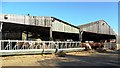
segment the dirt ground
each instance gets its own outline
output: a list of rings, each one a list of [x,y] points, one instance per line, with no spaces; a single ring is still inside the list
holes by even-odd
[[[120,64],[120,62],[118,60],[120,57],[117,56],[120,54],[116,53],[103,53],[93,52],[95,53],[85,51],[83,52],[76,52],[66,53],[68,54],[64,57],[58,57],[54,54],[34,55],[26,55],[16,56],[12,56],[0,57],[2,60],[0,62],[2,66],[102,66],[100,65],[107,66],[105,65],[114,66],[119,66]]]

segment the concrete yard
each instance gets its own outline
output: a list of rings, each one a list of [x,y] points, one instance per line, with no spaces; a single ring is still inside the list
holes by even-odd
[[[3,65],[1,66],[120,66],[120,61],[117,60],[120,59],[118,52],[112,51],[105,53],[97,53],[99,52],[92,53],[84,51],[85,52],[78,52],[66,53],[68,54],[64,57],[58,57],[53,54],[43,55],[29,55],[13,56],[8,56],[0,57],[2,60],[1,64]]]

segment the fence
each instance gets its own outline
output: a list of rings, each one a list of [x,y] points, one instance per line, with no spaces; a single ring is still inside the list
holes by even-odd
[[[108,43],[104,43],[104,48],[107,49],[116,49],[117,47],[116,43],[110,43],[112,42]]]
[[[6,55],[7,54],[8,56],[8,52],[10,54],[14,54],[12,53],[17,54],[22,54],[26,52],[29,53],[27,52],[31,53],[29,52],[34,53],[32,52],[41,53],[54,53],[54,52],[62,50],[67,51],[81,50],[84,49],[80,44],[80,42],[78,41],[70,42],[64,41],[60,42],[62,41],[57,42],[59,41],[27,41],[13,40],[0,40],[0,45],[1,49],[0,53],[1,51],[2,55]]]

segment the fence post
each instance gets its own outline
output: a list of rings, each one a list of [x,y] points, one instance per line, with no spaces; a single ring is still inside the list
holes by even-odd
[[[18,45],[18,39],[16,44],[17,48],[17,50],[19,46]]]
[[[67,50],[67,42],[65,42],[65,46]]]
[[[8,50],[10,50],[10,39],[8,45]]]

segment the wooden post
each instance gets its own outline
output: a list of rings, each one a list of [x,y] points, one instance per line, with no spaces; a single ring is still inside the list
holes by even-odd
[[[52,28],[50,26],[50,41],[53,41],[52,32]]]
[[[100,25],[99,27],[99,21],[97,21],[98,26],[97,33],[99,33],[99,29]]]
[[[83,31],[80,31],[79,34],[79,40],[82,42],[83,39],[82,38]]]
[[[2,40],[2,27],[3,23],[0,23],[0,40]]]

